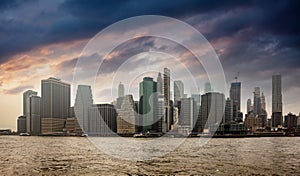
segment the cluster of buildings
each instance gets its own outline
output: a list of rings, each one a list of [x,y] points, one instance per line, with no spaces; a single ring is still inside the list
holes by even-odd
[[[247,113],[245,116],[245,123],[248,128],[253,132],[260,131],[274,131],[280,129],[280,130],[284,129],[287,131],[295,131],[298,125],[300,125],[300,118],[294,114],[289,113],[283,117],[282,92],[282,82],[281,75],[272,75],[272,112],[270,120],[267,115],[265,97],[263,93],[264,92],[260,93],[260,88],[255,86],[253,94],[254,95],[252,104],[251,98],[247,100]]]
[[[111,103],[103,104],[94,104],[92,93],[91,86],[87,85],[78,85],[74,106],[70,107],[70,85],[55,78],[50,78],[41,81],[41,97],[37,96],[37,92],[30,90],[23,93],[23,115],[18,118],[18,133],[28,132],[32,135],[59,135],[63,134],[74,135],[80,135],[84,133],[91,135],[110,136],[118,134],[118,135],[131,136],[138,133],[162,134],[167,133],[194,134],[214,132],[217,134],[246,134],[249,130],[253,131],[284,127],[291,129],[296,129],[299,117],[291,113],[283,117],[282,112],[281,75],[274,75],[272,78],[272,112],[271,121],[267,117],[265,95],[260,93],[260,87],[255,87],[254,92],[253,105],[250,98],[247,102],[247,113],[244,121],[241,109],[241,82],[235,81],[231,85],[228,99],[223,93],[214,92],[210,83],[205,83],[205,93],[201,95],[198,89],[192,91],[189,97],[184,91],[184,83],[180,80],[175,80],[173,88],[174,98],[171,98],[171,91],[170,70],[164,67],[163,74],[159,73],[156,79],[149,77],[144,77],[142,81],[139,85],[139,100],[134,100],[132,95],[125,95],[125,87],[121,82],[118,87],[118,96],[116,100]]]

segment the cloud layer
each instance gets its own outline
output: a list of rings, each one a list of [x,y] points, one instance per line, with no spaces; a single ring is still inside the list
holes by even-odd
[[[169,1],[148,1],[144,2],[137,0],[105,1],[92,0],[88,2],[77,0],[65,0],[51,1],[31,0],[27,1],[15,0],[1,0],[0,5],[0,94],[7,95],[17,94],[29,88],[39,89],[40,80],[52,76],[57,76],[68,82],[72,82],[74,68],[81,51],[90,38],[109,25],[126,18],[141,15],[163,15],[177,18],[193,26],[205,36],[213,46],[220,58],[228,84],[233,81],[238,71],[243,85],[242,97],[242,104],[244,108],[246,99],[251,97],[254,87],[259,86],[265,94],[269,106],[271,101],[271,74],[279,73],[283,75],[284,102],[286,106],[285,112],[290,111],[298,114],[299,94],[300,84],[299,80],[300,70],[300,35],[299,10],[300,2],[296,0],[280,1],[259,1],[255,0],[243,1],[217,1],[197,0],[183,1],[179,0]],[[179,49],[180,46],[171,46],[167,43],[159,44],[156,39],[146,38],[141,38],[118,47],[107,59],[102,66],[101,71],[109,75],[122,64],[123,60],[136,53],[155,49],[167,52],[182,52],[182,58],[187,65],[193,66],[192,56]],[[146,62],[136,61],[135,67],[143,66]],[[270,105],[267,109],[270,113]]]

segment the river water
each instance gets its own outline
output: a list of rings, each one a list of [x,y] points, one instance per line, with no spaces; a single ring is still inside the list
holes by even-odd
[[[205,145],[199,146],[199,139],[195,138],[188,138],[175,150],[165,155],[149,160],[134,161],[121,159],[108,155],[93,145],[88,138],[78,137],[42,137],[0,136],[0,175],[255,175],[300,175],[300,137],[240,138],[212,139]],[[133,149],[129,150],[139,151],[138,146],[133,145]],[[168,140],[177,141],[175,137]],[[134,141],[147,139],[131,139]],[[152,151],[154,153],[160,151]]]

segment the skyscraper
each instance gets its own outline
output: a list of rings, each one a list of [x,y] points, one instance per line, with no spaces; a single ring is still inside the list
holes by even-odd
[[[27,117],[26,118],[26,129],[25,131],[29,133],[30,133],[30,124],[31,122],[29,114],[30,105],[29,104],[29,100],[28,100],[30,96],[34,95],[38,95],[36,94],[38,93],[32,90],[28,90],[24,92],[23,95],[23,116]]]
[[[87,85],[78,85],[75,102],[74,107],[75,117],[76,115],[77,120],[81,127],[83,131],[87,133],[89,130],[88,131],[89,122],[89,118],[88,114],[89,108],[93,105],[93,101],[92,94],[91,86]]]
[[[139,88],[140,106],[140,110],[139,112],[142,118],[143,130],[144,132],[148,131],[152,131],[156,129],[153,129],[153,128],[155,117],[155,105],[157,104],[156,101],[157,101],[156,98],[155,94],[157,91],[157,83],[150,77],[144,77],[142,82],[140,83]]]
[[[182,126],[188,127],[191,131],[193,129],[196,122],[195,115],[194,116],[195,110],[195,103],[193,98],[181,98],[181,107],[179,119],[179,124]]]
[[[155,114],[156,112],[155,117],[158,118],[154,121],[157,121],[157,127],[155,127],[157,130],[157,132],[164,133],[166,133],[166,124],[165,109],[164,96],[162,95],[158,95],[157,100],[157,104]]]
[[[166,111],[165,109],[166,117],[166,130],[169,131],[171,127],[170,120],[170,112],[171,114],[170,109],[170,70],[168,68],[164,68],[164,72],[163,81],[164,82],[163,86],[163,90],[165,101],[165,105]]]
[[[123,97],[124,95],[125,90],[124,86],[125,85],[120,82],[118,88],[118,97]]]
[[[230,99],[232,100],[233,106],[233,120],[238,121],[240,111],[241,107],[241,82],[233,82],[232,84],[231,82],[230,95]]]
[[[133,97],[132,95],[126,95],[124,98],[120,107],[120,109],[117,109],[117,133],[120,134],[133,134],[137,132],[137,113],[136,111],[134,102]]]
[[[225,98],[224,94],[216,92],[210,92],[201,96],[201,131],[204,131],[202,130],[210,127],[210,126],[215,124],[217,123],[221,123],[224,117],[225,102]]]
[[[251,99],[248,99],[247,102],[247,114],[249,114],[249,112],[253,110],[252,108],[252,104]]]
[[[19,116],[17,122],[17,132],[20,133],[25,133],[26,131],[26,116]]]
[[[43,134],[49,134],[53,133],[62,132],[65,125],[65,122],[68,116],[68,112],[70,105],[70,84],[65,83],[63,82],[59,79],[50,77],[50,78],[41,81],[42,98],[41,99],[41,130]]]
[[[255,89],[253,93],[254,95],[254,101],[253,110],[254,116],[259,115],[261,108],[261,102],[260,89],[259,87],[255,87]]]
[[[114,105],[108,104],[96,104],[89,108],[89,130],[88,134],[90,135],[103,136],[110,136],[114,135],[117,131],[117,114]]]
[[[184,97],[184,85],[182,81],[180,80],[175,80],[174,83],[174,104],[177,108],[178,104],[179,100],[180,102],[180,99]]]
[[[266,105],[264,93],[262,91],[261,100],[261,110],[266,110]]]
[[[27,98],[27,108],[26,113],[27,121],[26,119],[27,125],[27,133],[29,133],[32,135],[39,135],[41,132],[41,119],[40,102],[41,98],[39,96],[35,95],[31,95],[31,96]]]
[[[163,95],[163,82],[162,77],[160,71],[157,78],[157,92],[161,95]]]
[[[275,127],[281,126],[283,125],[282,110],[282,92],[281,79],[281,75],[273,75],[272,78],[272,126]]]
[[[227,98],[226,100],[225,107],[225,123],[230,123],[233,119],[233,103],[231,99]]]
[[[37,95],[37,92],[36,92],[32,90],[28,90],[24,92],[23,95],[23,116],[26,116],[27,106],[27,99],[32,95]]]

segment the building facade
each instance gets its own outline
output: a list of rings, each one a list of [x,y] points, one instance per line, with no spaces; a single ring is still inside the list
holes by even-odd
[[[224,94],[216,92],[210,92],[201,96],[201,131],[205,130],[203,129],[207,129],[211,126],[215,124],[219,124],[222,123],[224,117],[225,103],[225,98]]]
[[[231,99],[227,98],[226,100],[225,107],[225,119],[224,117],[225,121],[224,122],[225,124],[230,123],[233,121],[233,103]]]
[[[26,130],[27,128],[27,133],[29,133],[32,135],[39,135],[41,132],[41,111],[40,107],[41,101],[41,97],[35,95],[31,95],[28,99],[27,97],[27,109],[26,113],[27,121],[26,119],[27,125]]]
[[[233,120],[235,121],[239,121],[240,119],[239,120],[239,115],[241,111],[241,82],[233,82],[235,83],[231,83],[230,92],[230,100],[232,100],[233,108]]]
[[[172,125],[170,122],[170,111],[171,113],[170,108],[170,70],[168,68],[164,68],[163,83],[163,92],[165,105],[166,121],[166,129],[168,132],[171,128],[171,124]]]
[[[88,130],[89,122],[89,117],[88,115],[89,109],[93,104],[93,100],[91,86],[87,85],[78,85],[75,102],[74,107],[75,116],[77,119],[82,129],[85,133],[88,133],[89,129]]]
[[[145,77],[141,83],[139,85],[139,95],[140,99],[139,106],[140,106],[139,111],[143,126],[142,129],[143,132],[151,131],[155,131],[156,130],[154,126],[155,118],[155,106],[157,105],[157,101],[156,97],[157,93],[157,84],[154,80],[153,82],[153,78],[147,77]]]
[[[70,84],[63,82],[59,79],[50,77],[50,78],[41,81],[41,88],[42,92],[41,103],[41,132],[44,134],[62,133],[65,126],[65,123],[68,116],[68,113],[70,105]]]
[[[181,108],[179,118],[179,123],[181,126],[188,127],[191,131],[194,127],[196,122],[195,114],[196,104],[193,98],[181,98]]]
[[[27,132],[26,129],[26,116],[19,116],[17,122],[17,132],[20,133],[26,133]]]
[[[24,92],[23,95],[23,116],[26,116],[27,110],[27,99],[32,95],[37,95],[37,92],[36,92],[32,90],[28,90]]]
[[[261,108],[261,100],[260,93],[260,89],[259,87],[255,87],[253,94],[254,96],[253,102],[254,100],[253,108],[253,112],[255,116],[258,115],[259,115]]]
[[[112,136],[116,135],[117,131],[117,113],[113,104],[96,104],[96,105],[92,105],[89,110],[89,128],[88,135],[95,136]]]
[[[272,127],[276,127],[281,126],[283,125],[282,110],[282,90],[281,75],[273,75],[272,78],[272,118]]]
[[[136,111],[134,102],[133,97],[132,95],[126,95],[123,100],[119,109],[115,109],[117,110],[117,133],[122,135],[123,134],[134,134],[138,132],[138,126],[137,119],[138,115]]]

